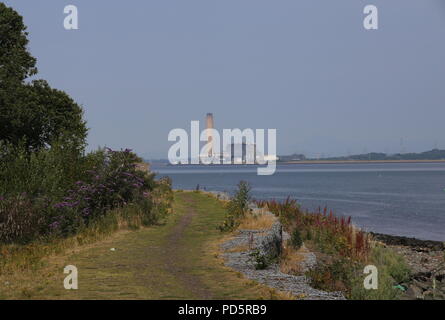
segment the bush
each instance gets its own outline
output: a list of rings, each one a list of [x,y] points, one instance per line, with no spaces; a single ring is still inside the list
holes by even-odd
[[[142,216],[144,226],[157,222],[168,212],[172,199],[171,184],[169,180],[155,181],[154,174],[140,169],[138,164],[141,160],[130,150],[116,151],[109,149],[97,151],[69,163],[78,172],[68,170],[65,162],[67,155],[55,147],[48,150],[42,150],[31,154],[21,153],[6,152],[2,155],[12,158],[9,163],[2,162],[2,170],[0,176],[4,193],[6,190],[5,185],[16,184],[0,200],[0,242],[9,243],[13,242],[24,243],[43,237],[65,237],[77,233],[115,208],[123,207],[132,203],[141,207],[147,214]],[[36,183],[40,176],[41,184]],[[18,193],[20,189],[28,191]],[[15,175],[16,170],[20,171]]]
[[[290,239],[292,247],[297,250],[302,246],[303,242],[301,235],[299,230],[295,229],[292,233],[291,235],[291,239]]]
[[[241,220],[245,214],[248,209],[250,198],[251,200],[250,193],[251,188],[247,181],[240,181],[237,186],[237,190],[234,196],[227,204],[227,213],[226,218],[223,224],[218,228],[222,231],[231,231],[235,229],[239,226]]]
[[[314,288],[316,288],[327,291],[342,291],[348,295],[353,281],[356,277],[360,266],[358,263],[342,257],[331,257],[330,259],[326,259],[322,262],[317,263],[316,267],[307,272],[308,277],[310,278],[311,284]],[[362,286],[363,284],[363,277],[362,279]]]
[[[363,272],[363,267],[356,275],[352,282],[349,298],[360,300],[389,300],[398,299],[401,295],[401,291],[394,286],[410,279],[410,271],[403,257],[397,254],[390,249],[379,246],[372,248],[370,260],[368,263],[376,266],[378,271],[378,288],[375,290],[366,290],[363,285],[363,281],[364,277]]]
[[[270,258],[266,255],[262,253],[261,253],[259,249],[255,249],[249,254],[256,270],[262,270],[267,268],[271,263],[272,262]]]
[[[42,208],[41,204],[36,203],[29,198],[26,194],[16,196],[6,199],[4,198],[0,199],[0,242],[9,243],[14,241],[18,243],[25,243],[35,238],[40,234],[41,230],[44,226],[44,216],[39,208]]]
[[[87,168],[86,158],[82,156],[74,146],[64,145],[61,143],[55,143],[53,147],[30,153],[28,152],[23,144],[13,145],[0,142],[0,195],[5,196],[25,193],[30,196],[35,197],[41,197],[60,198],[73,186],[75,181],[82,178]]]
[[[2,41],[0,48],[0,242],[11,243],[25,243],[41,238],[66,236],[78,233],[85,228],[94,229],[89,227],[107,219],[110,211],[131,205],[135,205],[143,211],[138,217],[145,224],[153,223],[159,219],[167,212],[171,202],[171,186],[167,183],[158,183],[154,181],[154,175],[138,166],[142,160],[129,150],[117,151],[102,149],[84,156],[87,131],[82,108],[73,101],[65,92],[51,88],[45,80],[25,81],[28,77],[37,74],[36,60],[28,53],[26,28],[20,15],[0,2],[0,30]]]
[[[76,231],[70,227],[84,224],[87,225],[92,221],[105,214],[110,210],[115,208],[124,206],[132,202],[144,202],[146,198],[150,198],[150,191],[152,191],[154,186],[153,175],[137,169],[137,164],[140,160],[137,156],[128,149],[121,151],[101,150],[90,156],[94,160],[89,159],[94,165],[91,169],[86,171],[85,180],[76,182],[74,188],[68,191],[68,195],[53,206],[58,209],[58,214],[52,218],[50,225],[53,231],[66,235]],[[73,212],[77,213],[77,218],[81,219],[82,223],[78,224],[70,218]]]
[[[377,246],[371,250],[369,261],[365,263],[337,256],[333,256],[318,263],[315,269],[309,271],[307,274],[311,281],[311,285],[318,289],[330,291],[343,291],[348,299],[359,300],[391,300],[400,298],[400,291],[393,286],[409,280],[409,269],[403,258],[395,253],[390,249]],[[378,285],[377,289],[365,289],[363,283],[366,275],[363,272],[366,265],[376,265],[378,272]]]

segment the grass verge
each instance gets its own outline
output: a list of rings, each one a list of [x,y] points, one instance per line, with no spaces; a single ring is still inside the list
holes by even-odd
[[[220,244],[231,235],[221,233],[218,228],[227,213],[220,201],[209,195],[196,192],[175,193],[172,213],[167,216],[164,223],[147,227],[140,226],[137,219],[129,218],[136,213],[115,211],[93,229],[85,231],[75,237],[46,244],[33,244],[22,250],[8,248],[8,263],[4,265],[0,280],[0,298],[5,299],[290,299],[287,295],[244,278],[241,274],[226,267],[220,253]],[[63,285],[63,267],[69,264],[74,265],[79,269],[79,290],[64,290]]]

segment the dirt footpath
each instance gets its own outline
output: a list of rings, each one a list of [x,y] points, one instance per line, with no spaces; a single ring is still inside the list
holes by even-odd
[[[19,279],[8,279],[11,284],[20,280],[21,290],[13,290],[14,285],[10,285],[11,290],[7,292],[5,298],[52,299],[260,299],[281,298],[280,294],[274,290],[244,278],[241,274],[225,266],[218,252],[219,246],[226,236],[217,229],[224,219],[225,210],[219,201],[209,195],[192,192],[176,192],[173,212],[164,224],[134,231],[118,232],[106,240],[51,258],[43,268],[35,271],[28,277],[24,275]],[[78,270],[79,290],[65,290],[63,284],[64,275],[63,268],[67,265],[75,265]]]

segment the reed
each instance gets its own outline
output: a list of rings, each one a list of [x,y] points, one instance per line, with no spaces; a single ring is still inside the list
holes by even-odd
[[[326,207],[322,210],[320,207],[316,212],[303,211],[296,200],[288,197],[284,202],[279,202],[275,200],[265,201],[257,201],[257,205],[261,207],[266,208],[279,218],[288,232],[292,234],[297,229],[304,240],[311,241],[321,252],[332,254],[337,254],[341,256],[364,262],[368,259],[371,247],[371,240],[368,234],[354,226],[351,221],[351,217],[337,217],[332,211],[328,211]]]

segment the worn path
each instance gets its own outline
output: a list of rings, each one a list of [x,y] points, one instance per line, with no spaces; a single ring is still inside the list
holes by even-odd
[[[51,258],[43,270],[36,270],[29,279],[21,278],[20,282],[30,282],[19,290],[12,290],[6,294],[5,298],[59,299],[240,299],[277,298],[278,294],[273,290],[260,285],[253,281],[244,279],[241,274],[224,266],[218,254],[218,248],[224,236],[216,229],[224,219],[224,210],[220,202],[210,196],[193,192],[179,192],[175,194],[174,211],[165,224],[133,231],[119,232],[108,239],[64,255]],[[75,265],[79,272],[79,290],[66,290],[63,286],[63,267],[67,265]]]

